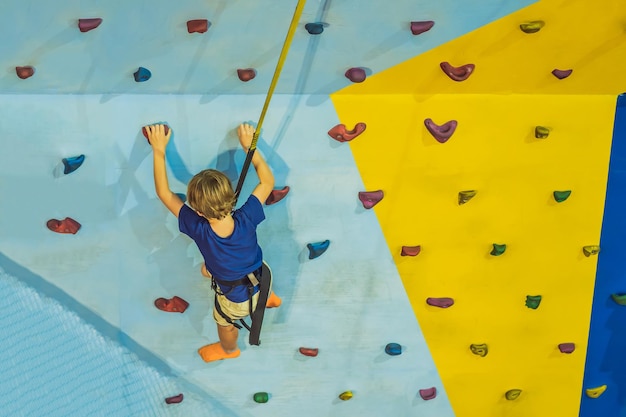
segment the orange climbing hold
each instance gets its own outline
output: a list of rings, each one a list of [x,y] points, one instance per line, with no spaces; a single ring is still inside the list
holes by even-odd
[[[160,310],[167,312],[174,312],[183,313],[189,307],[189,303],[183,299],[177,296],[175,296],[170,299],[159,298],[154,301],[154,305]]]
[[[207,19],[194,19],[196,20],[191,20],[187,21],[187,27],[188,33],[203,33],[207,32],[208,28],[209,28],[210,24]]]
[[[358,122],[353,130],[348,130],[344,124],[339,124],[334,127],[328,131],[328,135],[332,138],[340,142],[344,142],[351,141],[365,131],[366,127],[366,123]]]
[[[315,357],[318,355],[319,351],[319,349],[317,348],[311,348],[301,347],[300,346],[299,351],[302,355],[311,357]]]
[[[34,75],[35,69],[31,66],[19,66],[17,67],[16,68],[16,72],[17,76],[21,79],[26,79]]]
[[[239,79],[244,82],[247,82],[255,78],[257,74],[256,70],[252,68],[247,68],[243,69],[237,69],[237,74]]]
[[[235,351],[229,353],[225,352],[220,343],[221,342],[217,342],[212,344],[206,345],[198,349],[198,353],[202,358],[206,362],[210,362],[220,360],[236,358],[240,356],[240,349],[237,348]]]
[[[57,233],[64,234],[76,234],[82,225],[72,218],[66,217],[65,219],[61,220],[52,219],[48,220],[46,224],[49,230]]]
[[[421,251],[421,247],[422,246],[419,245],[415,246],[402,246],[401,252],[401,256],[412,256],[410,257],[417,256]]]

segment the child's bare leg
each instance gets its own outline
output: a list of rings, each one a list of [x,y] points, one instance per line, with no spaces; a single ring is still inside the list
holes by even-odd
[[[238,349],[237,343],[238,337],[238,330],[234,325],[222,326],[217,323],[218,338],[219,336],[221,346],[226,353],[232,353]]]

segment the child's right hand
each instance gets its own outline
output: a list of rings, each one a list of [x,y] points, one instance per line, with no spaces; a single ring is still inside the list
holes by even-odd
[[[239,126],[237,132],[241,146],[243,147],[246,152],[249,150],[253,137],[255,130],[255,128],[248,124],[244,123]]]
[[[165,124],[158,124],[154,125],[150,125],[144,126],[148,137],[148,140],[154,151],[160,151],[164,153],[172,133],[172,129],[168,128],[166,133]]]

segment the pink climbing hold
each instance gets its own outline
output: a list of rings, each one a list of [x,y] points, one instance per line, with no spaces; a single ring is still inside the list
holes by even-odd
[[[454,133],[456,129],[458,124],[456,120],[451,120],[447,122],[440,126],[436,124],[430,118],[424,119],[424,123],[427,129],[436,140],[440,143],[445,143]]]
[[[315,357],[318,355],[319,351],[319,349],[317,348],[311,348],[301,347],[300,346],[299,351],[302,355],[311,357]]]
[[[575,344],[573,343],[562,343],[558,345],[558,347],[561,353],[570,354],[575,351]]]
[[[441,62],[440,66],[444,73],[449,76],[452,80],[457,81],[463,81],[467,79],[474,72],[475,66],[474,64],[468,64],[457,67],[452,66],[449,62]]]
[[[149,137],[148,139],[148,134],[145,126],[143,127],[142,128],[142,132],[144,136],[150,145]],[[167,135],[169,131],[169,127],[168,125],[164,125],[164,133]]]
[[[65,219],[61,220],[52,219],[48,220],[46,224],[48,229],[54,232],[64,234],[76,234],[82,225],[72,218],[66,217]]]
[[[16,72],[17,76],[21,79],[26,79],[34,75],[35,69],[31,66],[19,66],[17,67],[16,68]]]
[[[353,130],[348,130],[344,124],[339,124],[334,127],[328,131],[328,135],[332,138],[340,142],[344,142],[351,141],[365,131],[366,127],[366,123],[358,122]]]
[[[359,199],[362,203],[365,209],[370,209],[383,199],[384,195],[383,190],[376,190],[378,191],[366,192],[359,192],[358,195]]]
[[[85,19],[79,19],[78,22],[78,27],[81,33],[82,32],[87,32],[97,28],[102,22],[102,18],[89,18]]]
[[[427,297],[426,303],[431,306],[442,308],[448,308],[454,305],[454,300],[451,298],[445,297],[437,298],[433,298],[429,297],[428,299]]]
[[[417,256],[421,251],[421,247],[422,246],[419,245],[415,246],[402,246],[401,252],[401,256],[412,256],[410,257]]]
[[[560,79],[564,79],[568,77],[572,74],[573,70],[572,69],[566,70],[553,69],[552,73],[556,78]]]
[[[290,189],[290,186],[286,186],[281,189],[276,189],[272,190],[265,202],[265,205],[271,205],[276,203],[282,200],[288,193]]]
[[[180,403],[182,402],[184,397],[182,393],[180,394],[175,396],[169,397],[165,399],[166,404],[175,404]]]
[[[420,389],[419,392],[420,397],[425,400],[431,400],[435,398],[437,394],[436,387],[430,387],[432,388],[424,389]]]
[[[257,74],[255,69],[251,68],[248,68],[244,69],[237,69],[237,74],[240,80],[244,82],[247,82],[255,78]]]
[[[410,28],[413,35],[418,35],[430,30],[434,25],[435,21],[412,21],[410,24]]]
[[[366,73],[364,69],[358,67],[354,67],[349,69],[345,72],[345,76],[351,81],[355,83],[359,83],[363,82],[366,78]]]
[[[188,33],[206,33],[209,27],[209,23],[207,19],[194,19],[196,20],[191,20],[187,21],[187,27]]]

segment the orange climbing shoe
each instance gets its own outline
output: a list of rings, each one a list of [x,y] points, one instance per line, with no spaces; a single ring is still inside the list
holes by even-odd
[[[240,349],[236,349],[235,351],[230,353],[226,353],[219,342],[217,342],[212,344],[206,345],[197,350],[199,354],[205,362],[210,362],[219,360],[236,358],[240,356]]]
[[[271,292],[266,303],[266,308],[272,308],[279,307],[282,303],[282,302],[281,298],[277,296],[274,292]]]

